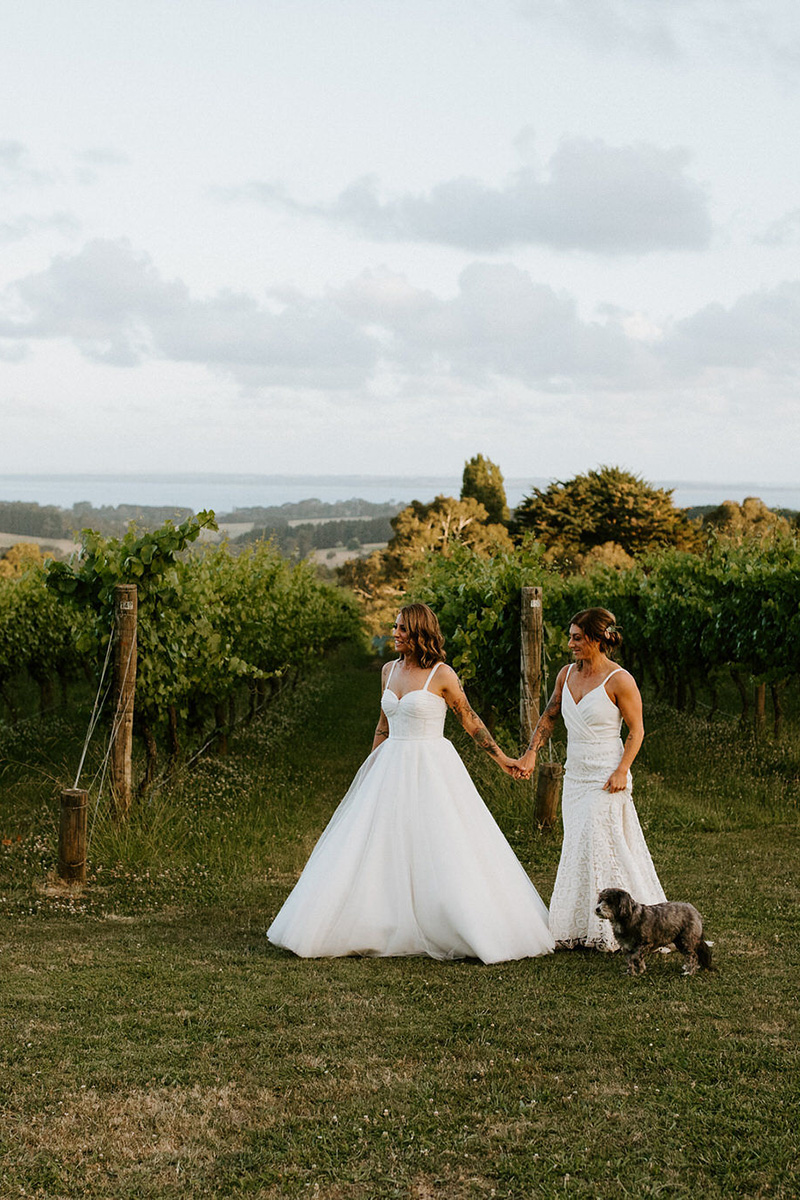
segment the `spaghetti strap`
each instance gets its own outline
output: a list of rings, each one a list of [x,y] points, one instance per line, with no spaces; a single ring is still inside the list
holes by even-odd
[[[430,682],[438,668],[441,664],[441,662],[437,662],[431,670],[428,677],[422,690],[427,692]]]
[[[606,687],[605,686],[609,679],[614,675],[625,669],[621,667],[617,667],[608,674],[603,681],[602,686]]]
[[[399,658],[393,661],[391,669],[386,681],[384,688],[388,688],[390,682],[393,675],[394,670],[400,660]]]

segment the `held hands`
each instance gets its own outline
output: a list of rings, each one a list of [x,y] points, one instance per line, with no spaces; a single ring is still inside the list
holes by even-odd
[[[512,778],[516,780],[529,778],[530,772],[526,772],[520,771],[519,760],[512,759],[503,753],[502,756],[495,759],[502,770]]]
[[[513,778],[518,778],[515,773],[516,767],[516,761],[509,758],[508,756],[501,752],[501,755],[495,759],[502,770]]]
[[[515,780],[528,780],[532,776],[536,762],[536,750],[529,750],[518,759],[512,759],[503,753],[495,759],[503,771]]]
[[[512,769],[509,773],[516,779],[521,780],[528,780],[532,775],[536,764],[537,750],[529,749],[518,759],[512,763]]]

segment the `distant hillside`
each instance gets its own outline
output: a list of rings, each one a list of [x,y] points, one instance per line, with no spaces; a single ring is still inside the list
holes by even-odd
[[[377,503],[355,498],[346,501],[326,502],[313,497],[297,502],[288,502],[278,506],[237,508],[227,513],[216,513],[219,523],[251,523],[264,527],[278,527],[290,521],[330,520],[334,519],[391,517],[397,514],[405,505],[393,502]]]
[[[379,517],[349,518],[292,524],[285,520],[280,524],[256,527],[234,539],[233,545],[243,546],[258,540],[272,539],[284,554],[300,558],[305,557],[314,550],[329,549],[340,547],[357,550],[364,545],[386,544],[394,534],[388,515]]]
[[[59,539],[70,538],[76,531],[88,527],[109,535],[123,534],[132,520],[143,528],[156,528],[169,518],[179,523],[193,514],[189,507],[123,505],[94,507],[87,502],[80,502],[67,509],[50,506],[42,506],[33,502],[0,502],[0,530],[4,533]]]
[[[192,515],[193,509],[185,507],[120,504],[96,507],[87,502],[80,502],[67,509],[32,502],[0,501],[0,532],[12,535],[60,540],[69,539],[83,528],[91,528],[109,536],[122,536],[132,521],[143,530],[157,528],[169,519],[179,523]],[[383,541],[392,535],[387,522],[404,506],[396,503],[375,503],[357,498],[331,503],[312,498],[278,506],[244,508],[216,515],[220,524],[254,524],[262,537],[265,530],[278,534],[301,522],[337,524],[342,527],[311,538],[311,545],[320,548],[335,546],[355,539],[359,542]],[[359,530],[344,530],[345,522],[359,525]],[[308,542],[310,536],[306,530],[297,537]],[[369,530],[361,528],[362,522],[372,526]]]
[[[304,555],[311,550],[359,544],[384,543],[393,535],[388,521],[405,506],[396,502],[373,502],[358,498],[333,502],[310,498],[274,506],[253,506],[215,514],[220,525],[252,525],[253,529],[236,540],[242,544],[270,535],[287,553]],[[179,523],[193,514],[188,507],[121,504],[96,507],[87,502],[75,503],[70,510],[34,502],[0,501],[0,533],[24,537],[55,540],[71,539],[83,528],[92,528],[108,536],[122,536],[132,520],[142,529],[155,529],[168,519]],[[699,522],[718,509],[719,505],[702,505],[684,508],[688,517]],[[797,526],[800,516],[796,510],[777,508],[773,510]]]

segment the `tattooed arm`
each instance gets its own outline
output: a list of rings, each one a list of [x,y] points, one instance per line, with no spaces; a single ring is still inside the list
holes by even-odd
[[[506,773],[510,774],[512,761],[499,747],[484,723],[471,707],[456,673],[450,667],[442,666],[437,673],[435,691],[444,698],[448,706],[477,745],[488,753]]]
[[[373,751],[385,741],[389,735],[388,720],[382,708],[381,707],[379,720],[375,730],[372,747]],[[385,689],[389,674],[392,668],[393,663],[385,663],[382,669],[381,682],[381,696]]]
[[[564,666],[558,676],[555,687],[549,701],[534,730],[527,749],[517,762],[516,767],[518,777],[529,778],[535,767],[537,752],[551,737],[557,720],[561,713],[562,695],[568,668]]]

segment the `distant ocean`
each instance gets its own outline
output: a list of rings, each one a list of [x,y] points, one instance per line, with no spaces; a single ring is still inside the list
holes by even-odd
[[[332,502],[358,498],[373,502],[407,503],[414,499],[426,502],[438,494],[459,495],[462,477],[345,475],[339,476],[216,475],[188,474],[153,474],[119,475],[52,475],[14,474],[0,475],[0,501],[24,501],[70,509],[76,502],[87,501],[96,506],[126,504],[212,509],[218,513],[230,513],[236,509],[257,506],[270,507],[312,498]],[[800,510],[800,486],[742,482],[725,483],[674,481],[649,481],[660,487],[673,489],[673,502],[680,507],[720,504],[723,500],[741,501],[748,496],[759,496],[768,507]],[[547,487],[549,479],[535,478],[506,478],[505,485],[509,504],[515,508],[534,487]]]

